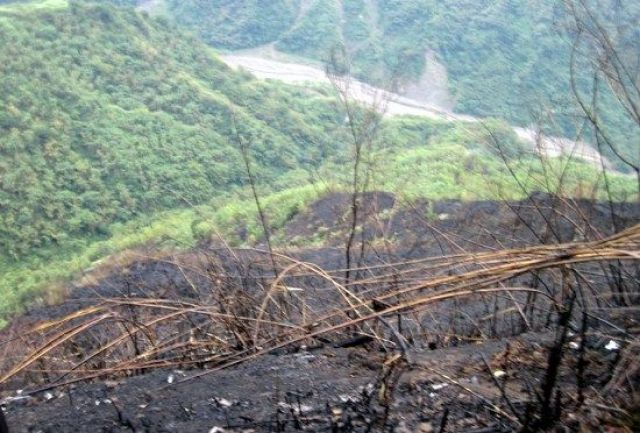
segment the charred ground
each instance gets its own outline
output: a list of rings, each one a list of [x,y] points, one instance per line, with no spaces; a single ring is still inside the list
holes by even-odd
[[[349,195],[331,194],[291,219],[279,235],[283,243],[316,246],[280,249],[274,262],[260,249],[227,249],[214,240],[196,250],[131,261],[103,270],[94,284],[76,286],[61,305],[32,309],[3,331],[4,372],[44,347],[52,349],[3,383],[4,405],[12,432],[324,431],[468,432],[562,430],[631,431],[639,425],[631,416],[638,407],[638,262],[606,258],[578,264],[564,261],[563,255],[577,259],[583,241],[595,252],[599,241],[633,226],[640,218],[640,205],[600,203],[587,200],[570,201],[539,194],[519,202],[434,202],[398,203],[396,197],[378,192],[363,196],[351,280],[344,282],[344,240],[348,227]],[[467,274],[492,268],[494,259],[476,262],[476,258],[511,249],[517,255],[549,255],[549,269],[526,268],[500,281],[468,279]],[[118,350],[100,351],[120,334],[105,324],[52,346],[57,331],[84,325],[80,317],[64,322],[64,317],[96,307],[113,313],[131,336]],[[414,298],[388,295],[423,283],[420,293],[446,294],[446,289],[528,287],[549,295],[532,299],[532,292],[477,293],[429,303],[427,308],[391,311],[394,305]],[[345,310],[345,299],[314,269],[321,269],[341,286],[365,300],[368,309]],[[165,313],[154,310],[158,305],[215,311],[217,322],[193,309],[158,327],[148,326]],[[264,319],[290,326],[305,325],[302,337],[266,323],[258,330],[254,321]],[[175,345],[146,359],[140,357],[153,340],[158,347],[170,341]],[[289,292],[273,292],[274,267]],[[372,310],[389,314],[343,326]],[[41,332],[26,332],[40,323],[57,323]],[[325,319],[333,311],[344,311],[339,317]],[[154,338],[140,338],[143,328]],[[316,314],[321,325],[306,319]]]

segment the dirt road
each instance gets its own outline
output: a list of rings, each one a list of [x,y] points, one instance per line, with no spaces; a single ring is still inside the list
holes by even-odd
[[[467,115],[458,114],[435,105],[429,105],[352,79],[348,82],[342,81],[338,84],[344,89],[351,99],[369,106],[375,107],[390,116],[405,115],[421,116],[436,119],[450,121],[481,122],[483,119]],[[262,79],[271,79],[299,85],[306,83],[331,83],[322,69],[312,66],[263,58],[258,56],[245,54],[229,54],[221,56],[222,60],[234,69],[243,69]],[[565,154],[582,159],[598,167],[604,166],[611,169],[611,163],[601,156],[599,152],[586,142],[557,137],[543,135],[531,128],[513,127],[514,131],[520,139],[530,144],[537,153],[549,157],[555,157]]]

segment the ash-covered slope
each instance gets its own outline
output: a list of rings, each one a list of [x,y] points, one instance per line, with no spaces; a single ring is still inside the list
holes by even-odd
[[[5,383],[2,395],[12,432],[69,432],[90,430],[151,432],[193,431],[214,432],[368,432],[383,431],[428,433],[435,431],[493,432],[534,431],[556,425],[575,431],[618,427],[635,428],[633,390],[640,378],[634,359],[638,334],[637,298],[628,271],[637,270],[637,261],[621,267],[614,259],[598,264],[598,243],[591,243],[585,254],[596,252],[594,265],[566,263],[556,270],[541,269],[505,281],[511,289],[434,303],[415,311],[407,309],[383,316],[385,321],[315,333],[318,324],[295,308],[320,317],[335,313],[343,296],[309,264],[321,265],[336,281],[343,281],[339,251],[346,226],[342,219],[349,202],[346,196],[332,194],[289,223],[286,236],[312,235],[312,226],[328,228],[336,235],[320,247],[277,252],[306,264],[293,273],[289,266],[294,260],[280,262],[291,297],[280,298],[274,291],[272,265],[263,252],[206,246],[196,251],[111,267],[96,284],[77,288],[65,304],[33,312],[2,333],[3,347],[9,355],[0,366],[1,374],[47,329],[45,325],[25,335],[24,330],[41,319],[55,320],[89,305],[108,315],[109,304],[117,314],[105,319],[125,327],[94,324],[91,331],[69,336],[69,341],[52,341],[51,353],[35,354],[40,360]],[[411,286],[427,276],[464,278],[466,266],[504,248],[533,247],[500,256],[505,260],[529,250],[526,260],[570,258],[581,246],[573,241],[601,239],[638,221],[638,205],[596,203],[585,200],[570,202],[539,194],[519,202],[453,202],[418,203],[408,208],[398,207],[393,195],[369,194],[359,220],[366,253],[353,275],[355,286],[344,285],[381,311],[388,307],[371,294]],[[561,299],[562,290],[577,290],[576,315],[567,315],[544,296],[572,304],[571,298]],[[284,338],[269,337],[257,348],[251,339],[262,335],[252,325],[266,318],[261,332],[284,326]],[[81,326],[90,310],[81,310],[50,329]],[[558,397],[550,403],[555,415],[548,419],[546,403],[538,397],[549,387]],[[579,276],[580,289],[562,284],[567,271]],[[300,320],[308,337],[286,338]],[[622,272],[624,292],[609,291],[617,285],[613,268]],[[447,268],[430,267],[444,254],[451,254]],[[289,299],[290,311],[278,312],[281,299]],[[519,292],[525,286],[540,296],[537,300]],[[50,387],[47,383],[71,379],[67,385]],[[478,268],[500,266],[491,259]],[[94,380],[74,382],[77,374]],[[121,357],[130,359],[129,364],[117,365]],[[398,335],[405,339],[405,347],[398,346]],[[635,255],[637,234],[629,252]],[[399,299],[412,299],[409,289]],[[422,289],[425,296],[439,286]],[[421,262],[426,273],[415,273]],[[615,412],[604,401],[616,402]],[[551,244],[565,242],[557,251]]]

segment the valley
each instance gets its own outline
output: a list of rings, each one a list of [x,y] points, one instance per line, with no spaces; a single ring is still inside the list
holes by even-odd
[[[454,113],[441,106],[421,102],[362,82],[352,78],[344,79],[337,77],[337,86],[342,89],[346,89],[348,96],[355,101],[364,105],[381,111],[383,115],[396,116],[408,115],[426,117],[437,120],[471,122],[483,122],[482,118]],[[326,72],[313,66],[270,59],[265,57],[252,56],[241,54],[225,54],[220,57],[229,66],[247,71],[262,79],[277,80],[292,84],[321,83],[331,86],[331,81],[327,76]],[[520,139],[528,143],[533,151],[544,157],[556,157],[567,155],[587,161],[597,167],[604,166],[611,170],[612,164],[591,145],[584,141],[543,135],[540,131],[531,128],[515,127],[513,129]]]
[[[0,433],[177,433],[281,433],[302,431],[336,433],[630,433],[640,430],[640,127],[639,4],[614,0],[446,0],[0,0]]]
[[[162,248],[189,247],[215,232],[231,237],[235,245],[254,245],[265,237],[256,221],[239,140],[245,140],[260,192],[268,206],[267,216],[277,227],[325,191],[347,189],[353,142],[341,101],[320,69],[258,58],[217,53],[164,20],[109,6],[47,1],[11,3],[0,7],[0,35],[11,42],[0,47],[6,79],[1,83],[5,100],[0,118],[3,138],[0,165],[0,270],[4,277],[0,283],[0,321],[29,303],[56,299],[66,283],[108,256],[148,244]],[[546,139],[548,162],[521,146],[517,134],[534,141],[527,130],[511,130],[499,120],[482,121],[430,106],[354,81],[349,92],[368,107],[375,97],[392,115],[375,122],[381,133],[371,141],[373,159],[368,164],[383,164],[386,168],[373,177],[371,187],[402,195],[409,202],[419,198],[510,199],[521,198],[536,190],[604,196],[599,168],[559,154],[556,140]],[[634,192],[633,178],[610,170],[609,194],[623,201]],[[260,81],[245,73],[235,73],[220,59],[255,71],[278,80]],[[302,79],[314,82],[311,86],[289,86]],[[252,234],[241,239],[234,235],[240,229]],[[512,162],[511,173],[505,170],[503,157]],[[590,149],[579,144],[577,155]],[[490,178],[490,189],[480,180]],[[29,26],[36,19],[39,27]]]

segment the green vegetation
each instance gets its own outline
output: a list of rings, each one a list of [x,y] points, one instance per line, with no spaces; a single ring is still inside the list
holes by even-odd
[[[329,59],[332,50],[344,46],[351,62],[351,71],[359,78],[375,84],[387,85],[392,81],[402,84],[419,78],[425,69],[427,52],[432,51],[446,67],[456,111],[486,117],[498,117],[519,125],[542,122],[554,133],[575,136],[582,126],[570,87],[569,61],[573,36],[565,32],[565,12],[558,2],[533,2],[526,0],[361,0],[339,1],[313,0],[304,3],[300,0],[262,2],[253,0],[167,0],[167,13],[177,22],[194,30],[212,46],[231,49],[253,47],[273,42],[281,51],[322,61]],[[637,131],[605,87],[601,105],[613,137],[627,156],[636,161],[640,158],[635,150],[640,147]],[[624,13],[615,15],[633,26],[640,17],[640,6],[625,1]],[[580,72],[577,80],[580,88],[592,89],[586,62],[575,68]],[[639,40],[624,41],[624,49],[637,54]],[[609,2],[589,2],[605,15],[610,7]]]
[[[42,303],[55,296],[59,285],[100,265],[107,257],[131,249],[143,247],[148,250],[186,248],[195,246],[198,241],[220,234],[232,246],[255,243],[261,231],[252,200],[246,192],[241,192],[232,199],[217,199],[207,204],[183,209],[160,212],[152,216],[143,216],[125,223],[114,223],[110,228],[113,234],[110,238],[88,242],[85,247],[58,251],[55,256],[44,258],[32,256],[19,262],[0,260],[0,273],[3,277],[0,282],[0,329],[4,318],[21,309],[26,304]],[[297,213],[327,190],[327,186],[321,187],[307,185],[303,187],[293,187],[281,192],[265,195],[263,202],[269,217],[270,226],[274,230],[280,228]]]
[[[136,13],[130,8],[83,4],[77,1],[48,0],[16,2],[0,5],[0,63],[2,69],[0,123],[0,320],[33,300],[44,299],[54,286],[101,262],[105,257],[138,247],[185,248],[219,233],[233,245],[255,244],[263,238],[242,160],[240,143],[245,143],[275,242],[283,240],[278,232],[291,218],[328,190],[339,190],[349,183],[349,136],[342,112],[331,89],[290,87],[274,82],[261,82],[227,68],[208,47],[167,20]],[[570,163],[574,165],[561,188],[566,195],[597,196],[592,190],[599,182],[597,170],[585,164],[556,160],[543,163],[528,152],[504,123],[492,120],[483,125],[439,122],[418,118],[386,119],[366,161],[372,170],[371,188],[393,192],[406,199],[425,198],[520,198],[534,190],[559,192],[548,173]],[[371,11],[372,2],[356,1],[345,5],[345,17],[362,21],[332,36],[367,43],[400,25],[409,15],[393,18],[383,9]],[[634,180],[621,176],[611,176],[616,200],[632,198]],[[264,6],[264,2],[233,3],[242,10],[228,10],[246,17],[247,27],[259,16],[248,12]],[[304,16],[281,40],[292,44],[310,28]],[[367,35],[365,23],[375,20],[378,12],[387,17],[383,33]],[[278,15],[270,9],[274,28],[290,28],[296,14]],[[333,8],[319,9],[309,12],[324,17],[327,31],[337,19]],[[519,185],[507,171],[492,138],[497,136]],[[312,55],[329,46],[320,38],[316,45],[300,46],[301,54]],[[296,2],[270,2],[271,7],[294,11]],[[213,14],[225,2],[207,2]],[[184,9],[194,2],[182,2]],[[252,39],[241,44],[257,44]]]
[[[201,203],[227,189],[243,185],[245,178],[233,125],[234,119],[243,138],[251,142],[250,153],[257,163],[256,174],[267,184],[287,170],[316,166],[336,148],[335,132],[338,117],[325,96],[273,84],[264,84],[228,70],[202,43],[180,35],[165,22],[152,20],[128,11],[105,6],[80,6],[74,3],[67,10],[36,10],[27,16],[0,11],[0,57],[3,68],[2,92],[4,105],[0,108],[0,249],[7,257],[20,258],[36,249],[57,249],[73,245],[80,238],[111,235],[109,224],[164,209]]]
[[[267,1],[255,0],[193,0],[189,1],[177,0],[166,0],[167,7],[177,23],[196,30],[203,40],[217,47],[234,49],[258,46],[275,40],[293,24],[297,8],[297,0],[271,0]]]
[[[323,60],[327,58],[332,49],[342,44],[342,39],[340,33],[340,16],[336,0],[329,1],[316,1],[310,8],[307,14],[301,18],[299,23],[284,34],[276,45],[280,49],[294,54]]]
[[[432,51],[448,71],[449,89],[455,103],[455,111],[485,117],[498,117],[522,126],[540,122],[553,133],[572,137],[579,133],[591,136],[589,131],[584,132],[571,89],[569,66],[574,35],[567,31],[567,16],[560,2],[531,2],[527,0],[352,0],[346,1],[328,0],[163,0],[159,8],[174,22],[194,31],[207,43],[217,48],[232,49],[256,47],[271,43],[284,52],[321,61],[329,59],[333,50],[344,47],[351,65],[351,72],[359,79],[384,86],[392,82],[401,86],[420,77],[425,70],[428,52]],[[608,85],[601,89],[600,114],[609,126],[608,134],[617,144],[620,152],[628,159],[639,163],[640,136],[634,124],[615,99]],[[636,24],[640,18],[639,3],[608,0],[603,2],[588,1],[590,7],[604,17],[609,17],[609,10],[623,9],[615,14],[618,28]],[[577,66],[577,87],[588,93],[592,88],[590,62],[579,59]],[[640,41],[633,32],[626,31],[627,40],[612,40],[613,44],[634,55],[640,50]],[[65,5],[66,0],[14,0],[8,7],[19,8],[22,2],[30,8]],[[104,0],[117,5],[133,6],[139,0]],[[93,0],[73,0],[77,2],[97,2]],[[620,33],[614,28],[612,36]],[[620,163],[619,168],[629,169]]]
[[[374,184],[380,185],[380,189],[394,192],[408,200],[417,199],[508,200],[523,199],[536,190],[565,196],[604,199],[604,180],[598,170],[591,165],[575,160],[564,158],[542,159],[534,155],[518,141],[514,133],[504,123],[493,120],[488,121],[481,127],[475,124],[455,123],[428,123],[416,117],[393,120],[382,132],[382,140],[394,143],[394,147],[382,151],[376,156],[378,172],[385,174],[375,179]],[[637,190],[633,178],[629,176],[614,175],[609,178],[615,201],[637,200]],[[403,149],[400,153],[394,150],[399,144]],[[425,143],[418,146],[411,143]],[[563,178],[563,172],[569,173]]]

